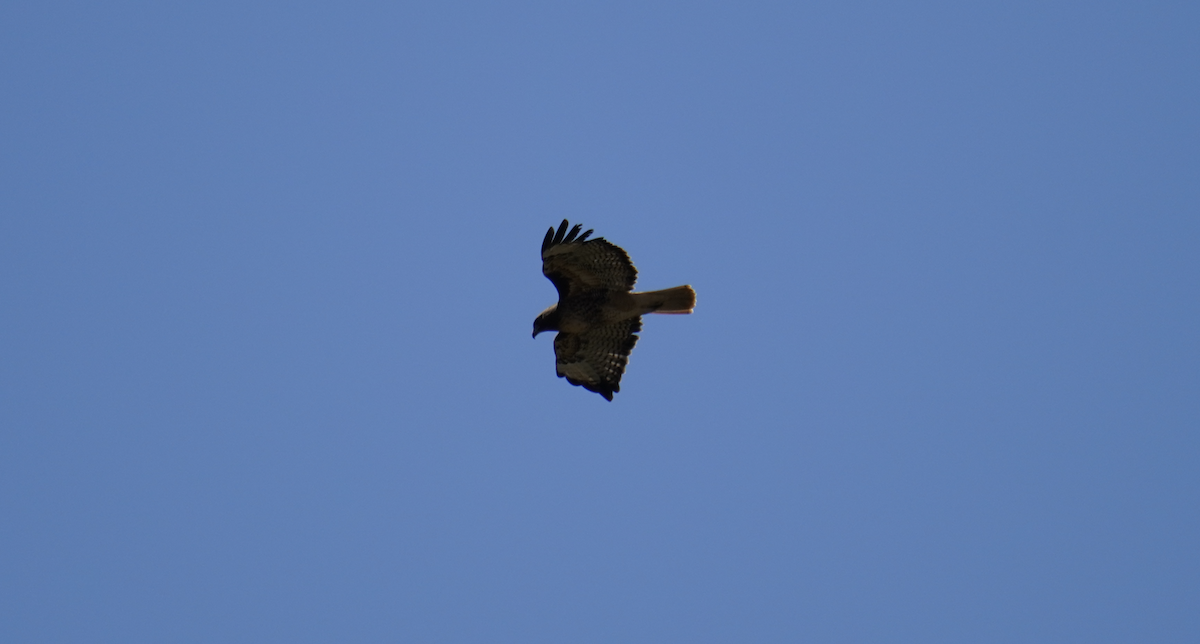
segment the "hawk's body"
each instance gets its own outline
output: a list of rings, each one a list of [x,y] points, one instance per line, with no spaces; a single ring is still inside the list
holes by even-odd
[[[543,272],[558,289],[559,302],[544,311],[534,322],[534,336],[543,331],[556,331],[555,348],[557,373],[571,383],[600,394],[611,401],[612,394],[619,391],[619,383],[641,326],[641,315],[648,313],[692,313],[696,297],[690,286],[640,293],[632,292],[637,272],[625,251],[602,238],[587,240],[592,230],[579,234],[582,225],[577,225],[567,233],[568,223],[565,219],[558,229],[550,228],[542,244]]]

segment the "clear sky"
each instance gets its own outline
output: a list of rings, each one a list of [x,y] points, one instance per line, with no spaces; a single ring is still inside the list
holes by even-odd
[[[1200,642],[1200,4],[1192,2],[354,3],[8,3],[0,4],[0,642],[986,642]],[[530,339],[532,319],[557,296],[540,272],[541,237],[566,217],[628,250],[646,290],[691,283],[699,295],[694,316],[650,316],[613,403],[555,377],[551,336]]]

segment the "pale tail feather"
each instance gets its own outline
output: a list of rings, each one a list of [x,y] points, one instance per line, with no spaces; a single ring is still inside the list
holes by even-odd
[[[677,314],[687,314],[692,313],[696,300],[695,293],[691,286],[685,285],[667,289],[632,294],[635,299],[636,306],[644,313]]]

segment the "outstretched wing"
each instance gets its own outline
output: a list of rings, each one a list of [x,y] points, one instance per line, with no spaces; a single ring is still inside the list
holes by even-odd
[[[579,235],[582,226],[578,224],[568,231],[568,221],[564,219],[557,231],[552,227],[548,230],[542,245],[543,272],[555,286],[561,299],[574,294],[598,288],[619,291],[632,291],[638,273],[624,250],[602,238],[587,240],[593,231],[589,230]]]
[[[566,378],[569,383],[598,393],[611,402],[614,392],[619,392],[619,383],[628,361],[628,357],[638,339],[637,333],[641,328],[640,316],[606,325],[595,327],[582,334],[558,333],[554,340],[557,376]]]

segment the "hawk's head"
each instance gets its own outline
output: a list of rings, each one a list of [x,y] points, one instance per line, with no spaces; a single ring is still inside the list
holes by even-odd
[[[538,315],[533,324],[533,337],[535,338],[540,333],[544,331],[558,331],[558,325],[557,304],[551,306]]]

